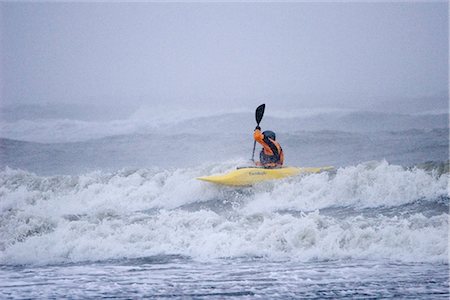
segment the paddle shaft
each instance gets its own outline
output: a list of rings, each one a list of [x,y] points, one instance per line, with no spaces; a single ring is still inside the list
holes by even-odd
[[[251,159],[254,163],[254,156],[256,145],[256,141],[255,139],[253,148],[252,159]]]

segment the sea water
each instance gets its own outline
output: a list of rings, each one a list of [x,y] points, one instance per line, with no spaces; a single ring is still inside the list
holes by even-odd
[[[275,130],[285,152],[287,164],[302,166],[336,166],[332,172],[299,176],[239,189],[217,186],[196,180],[198,176],[225,172],[249,163],[252,147],[251,135],[253,128],[251,112],[237,111],[226,114],[198,114],[175,122],[168,120],[144,120],[136,114],[124,119],[102,121],[78,119],[30,118],[5,119],[1,122],[0,223],[0,299],[31,298],[223,298],[412,298],[445,299],[449,298],[448,247],[449,196],[448,191],[448,114],[393,115],[380,113],[345,111],[325,112],[281,118],[269,115],[262,121],[263,129]]]

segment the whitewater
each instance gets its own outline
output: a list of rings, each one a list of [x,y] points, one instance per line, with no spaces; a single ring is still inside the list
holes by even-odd
[[[148,109],[140,109],[126,118],[100,121],[78,118],[44,118],[37,112],[34,117],[2,119],[0,123],[0,297],[8,299],[25,298],[134,298],[153,297],[176,298],[338,298],[409,298],[448,299],[449,220],[448,113],[398,114],[347,110],[321,110],[310,112],[279,112],[265,116],[262,128],[275,130],[286,155],[287,164],[295,166],[335,166],[333,171],[294,177],[244,188],[221,187],[195,180],[200,176],[225,172],[249,163],[252,145],[253,112],[245,109],[228,112],[206,111],[193,113],[179,112],[161,119],[153,118]]]

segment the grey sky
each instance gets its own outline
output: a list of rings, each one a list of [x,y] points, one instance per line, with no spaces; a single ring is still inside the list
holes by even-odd
[[[205,102],[220,103],[289,98],[298,101],[319,98],[353,99],[360,98],[370,99],[427,96],[446,93],[448,89],[448,3],[426,3],[414,2],[410,3],[131,3],[96,4],[80,3],[1,3],[1,40],[2,46],[1,103],[75,102],[79,103],[119,101],[123,103],[180,102],[195,104]]]

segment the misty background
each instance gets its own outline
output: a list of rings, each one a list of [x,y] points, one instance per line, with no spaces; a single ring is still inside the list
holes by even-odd
[[[180,105],[193,107],[200,105],[252,108],[261,102],[298,107],[325,106],[376,109],[408,109],[425,110],[445,108],[448,91],[448,3],[444,1],[429,3],[142,3],[1,3],[1,101],[3,106],[14,104],[92,104],[103,106],[117,105],[136,108],[142,105]]]

